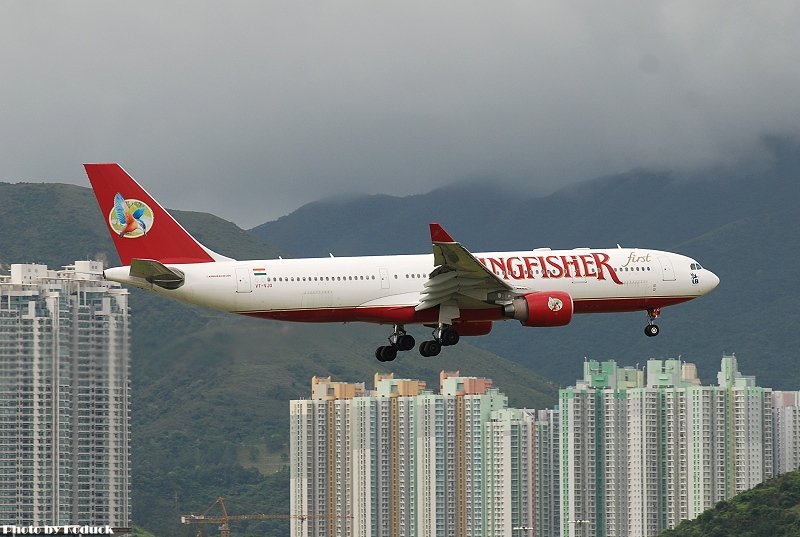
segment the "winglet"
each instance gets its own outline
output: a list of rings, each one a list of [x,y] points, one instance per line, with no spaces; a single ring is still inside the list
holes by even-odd
[[[433,243],[455,243],[456,241],[444,230],[440,224],[436,223],[430,223],[430,229],[431,239]]]

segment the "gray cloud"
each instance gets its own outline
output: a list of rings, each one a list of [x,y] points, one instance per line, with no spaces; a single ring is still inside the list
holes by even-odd
[[[168,207],[209,211],[248,227],[287,213],[303,203],[331,194],[356,192],[417,193],[460,179],[484,176],[511,178],[533,189],[548,190],[567,182],[639,167],[693,169],[722,163],[735,166],[757,153],[759,138],[770,133],[797,133],[800,121],[800,10],[795,2],[777,0],[765,3],[615,0],[600,2],[560,0],[483,2],[135,2],[19,2],[5,4],[0,26],[0,180],[86,182],[80,164],[85,161],[119,161]]]

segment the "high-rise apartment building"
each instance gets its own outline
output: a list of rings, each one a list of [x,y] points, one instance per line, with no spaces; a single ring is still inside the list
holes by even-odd
[[[560,391],[562,459],[561,464],[561,491],[562,497],[561,528],[563,536],[580,536],[582,532],[603,537],[640,537],[653,536],[685,519],[693,518],[717,503],[770,478],[773,471],[772,390],[755,386],[755,378],[740,375],[735,357],[724,356],[717,386],[701,386],[693,365],[674,360],[649,360],[647,366],[647,383],[641,370],[630,368],[620,368],[613,362],[585,362],[584,377],[574,387]]]
[[[560,431],[560,413],[557,407],[550,410],[526,411],[534,415],[532,439],[533,509],[533,525],[524,527],[533,527],[534,535],[538,537],[558,537],[560,533],[560,507],[561,503],[560,490],[560,458],[561,454]]]
[[[34,525],[81,524],[126,527],[130,525],[129,378],[129,340],[128,293],[117,284],[101,280],[102,264],[91,261],[79,261],[61,271],[50,271],[44,265],[12,264],[10,275],[0,277],[0,472],[0,520],[2,524]]]
[[[774,391],[773,396],[773,433],[774,451],[773,458],[774,474],[778,475],[800,468],[800,391]]]
[[[312,399],[290,402],[291,513],[311,515],[305,522],[294,520],[291,526],[292,536],[332,536],[336,535],[404,537],[419,536],[487,536],[487,511],[495,506],[486,500],[487,474],[486,453],[498,453],[502,448],[519,449],[519,444],[487,447],[486,425],[493,413],[507,408],[507,398],[492,387],[490,380],[442,372],[439,393],[427,391],[422,381],[376,376],[374,390],[367,392],[362,384],[337,383],[327,378],[312,379]],[[492,467],[495,472],[520,473],[516,454],[514,464]],[[518,433],[526,453],[530,447],[529,432]]]
[[[800,392],[776,392],[756,386],[754,378],[739,373],[735,356],[723,356],[716,386],[701,386],[695,365],[676,360],[649,360],[645,370],[609,362],[585,361],[583,378],[559,393],[559,406],[549,410],[508,409],[505,396],[492,387],[491,381],[441,372],[439,393],[426,390],[423,382],[375,375],[375,388],[314,378],[311,400],[291,401],[292,514],[311,516],[292,525],[293,536],[481,536],[519,535],[542,537],[652,537],[771,477],[776,468],[785,471],[800,465]]]
[[[485,512],[487,537],[498,537],[514,534],[514,528],[534,527],[534,466],[533,462],[534,450],[534,413],[518,409],[503,409],[492,412],[484,428],[484,434],[486,439],[484,500],[486,504]]]

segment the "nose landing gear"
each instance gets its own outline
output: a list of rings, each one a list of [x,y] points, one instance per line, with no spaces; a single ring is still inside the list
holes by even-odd
[[[653,337],[658,335],[660,331],[659,327],[655,323],[654,325],[654,320],[660,316],[660,308],[655,308],[647,311],[649,321],[644,330],[645,335],[649,337]]]

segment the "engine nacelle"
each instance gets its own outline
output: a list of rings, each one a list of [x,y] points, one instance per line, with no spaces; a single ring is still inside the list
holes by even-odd
[[[573,302],[571,297],[568,293],[561,291],[554,291],[550,292],[535,292],[515,298],[512,303],[504,306],[504,315],[509,318],[518,319],[524,326],[535,327],[546,327],[563,326],[570,323],[573,313]]]

